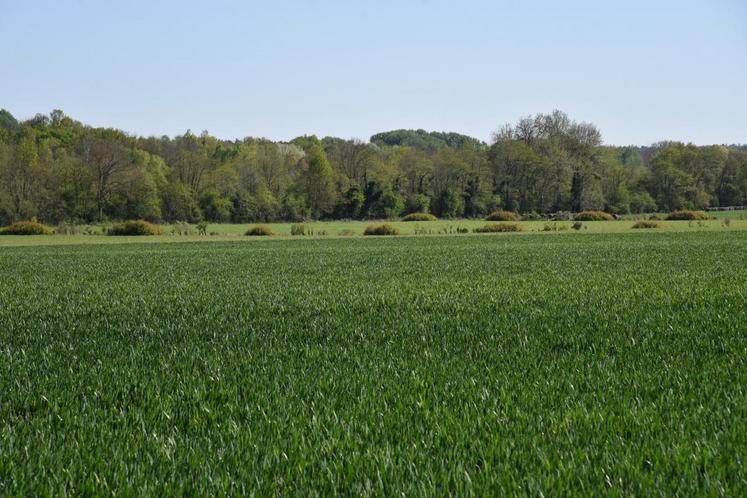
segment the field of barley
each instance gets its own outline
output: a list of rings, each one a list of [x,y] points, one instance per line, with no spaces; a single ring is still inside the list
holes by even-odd
[[[50,235],[43,244],[0,248],[0,496],[159,495],[421,495],[498,496],[507,494],[597,496],[604,494],[745,496],[747,487],[747,232],[719,226],[616,233],[542,233],[378,238],[350,237],[212,241],[58,245]]]

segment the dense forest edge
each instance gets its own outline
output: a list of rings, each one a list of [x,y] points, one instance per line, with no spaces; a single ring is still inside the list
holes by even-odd
[[[89,127],[56,110],[21,122],[4,109],[0,113],[0,225],[35,218],[46,223],[91,223],[111,220],[140,219],[156,222],[262,222],[328,219],[392,219],[412,213],[430,213],[440,218],[477,218],[499,209],[539,215],[564,211],[600,210],[620,214],[747,205],[747,145],[697,145],[663,141],[649,146],[604,146],[600,130],[593,124],[573,121],[561,111],[526,117],[497,131],[490,144],[456,133],[397,130],[373,135],[369,142],[331,137],[302,136],[285,143],[250,137],[231,141],[189,131],[177,137],[135,137],[117,129]]]

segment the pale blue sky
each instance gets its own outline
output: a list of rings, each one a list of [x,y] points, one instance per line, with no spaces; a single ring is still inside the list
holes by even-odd
[[[0,105],[22,119],[57,108],[86,123],[98,126],[113,126],[145,136],[207,130],[223,139],[257,135],[285,141],[303,133],[367,139],[372,133],[401,127],[461,132],[486,140],[503,124],[533,113],[562,109],[575,119],[596,123],[608,144],[646,144],[665,139],[677,139],[701,144],[747,142],[747,0],[622,0],[618,1],[414,0],[204,1],[68,1],[0,0]]]

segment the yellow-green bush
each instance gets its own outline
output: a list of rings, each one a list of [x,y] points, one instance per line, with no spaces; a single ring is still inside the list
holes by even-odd
[[[162,232],[159,226],[144,220],[130,220],[119,223],[115,223],[108,231],[107,234],[113,236],[142,236],[161,235]]]
[[[395,235],[399,235],[399,230],[392,225],[388,224],[381,224],[377,225],[368,225],[364,231],[364,235],[376,235],[380,236]]]
[[[265,225],[257,225],[250,228],[245,232],[245,235],[250,236],[273,236],[277,235],[269,226]]]
[[[490,213],[486,218],[487,221],[518,221],[519,217],[517,213],[511,211],[499,210]]]
[[[709,219],[708,215],[702,211],[686,210],[677,210],[679,211],[674,211],[669,214],[666,219],[669,220],[683,220],[690,221],[701,220],[705,220]]]
[[[0,229],[0,235],[50,235],[54,232],[52,228],[35,221],[21,221],[13,223],[9,226]]]
[[[424,221],[435,221],[439,218],[431,214],[427,213],[418,212],[416,213],[412,213],[407,215],[403,217],[401,221],[405,222]]]
[[[581,221],[607,221],[614,220],[614,217],[610,214],[603,211],[588,210],[577,213],[574,217],[574,220]]]
[[[519,232],[523,230],[518,224],[514,223],[498,223],[496,224],[488,224],[482,227],[475,228],[472,232],[479,233],[489,233],[512,232]]]
[[[657,221],[649,220],[642,220],[637,222],[631,227],[634,229],[647,229],[660,228],[661,224]]]

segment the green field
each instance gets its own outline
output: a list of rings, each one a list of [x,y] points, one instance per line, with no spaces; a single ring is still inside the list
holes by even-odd
[[[346,237],[213,240],[209,242],[159,243],[186,239],[167,235],[143,244],[43,245],[118,239],[100,236],[3,237],[0,244],[35,243],[39,246],[0,247],[0,495],[258,495],[476,495],[584,495],[747,495],[747,234],[734,221],[729,228],[714,222],[699,228],[681,222],[680,230],[609,233],[577,232],[382,238]]]

